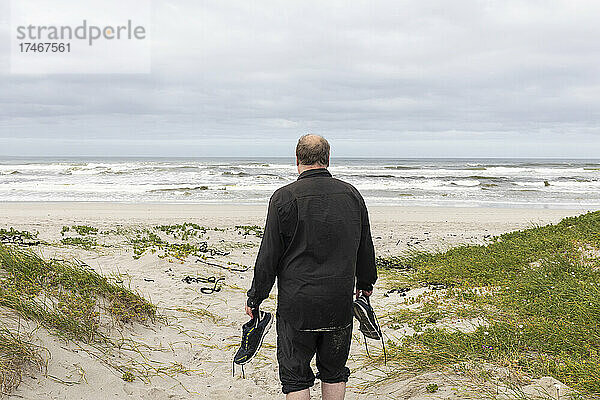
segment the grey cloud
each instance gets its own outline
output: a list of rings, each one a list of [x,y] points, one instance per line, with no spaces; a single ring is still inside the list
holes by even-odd
[[[265,145],[280,150],[273,142],[292,143],[299,134],[309,130],[329,135],[347,155],[377,155],[383,146],[387,156],[443,155],[453,148],[456,155],[509,156],[513,155],[584,156],[600,149],[600,76],[597,72],[600,56],[599,27],[600,5],[593,1],[554,2],[530,1],[377,1],[373,2],[311,1],[268,2],[248,1],[156,1],[152,31],[153,71],[150,75],[126,75],[0,76],[0,143],[14,151],[46,141],[51,138],[64,142],[68,152],[89,151],[91,145],[122,154],[139,154],[135,143],[167,143],[163,148],[174,154],[209,142],[218,155],[272,152]],[[238,146],[218,146],[218,138],[225,138]],[[572,144],[577,141],[586,144],[586,155]],[[0,46],[0,60],[5,59],[9,49]],[[266,141],[257,145],[257,137]]]

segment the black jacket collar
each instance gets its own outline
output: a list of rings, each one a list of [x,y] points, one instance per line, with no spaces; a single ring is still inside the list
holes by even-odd
[[[298,178],[298,180],[301,179],[309,177],[320,176],[325,176],[330,177],[332,176],[330,172],[325,168],[319,168],[317,169],[312,169],[304,171]]]

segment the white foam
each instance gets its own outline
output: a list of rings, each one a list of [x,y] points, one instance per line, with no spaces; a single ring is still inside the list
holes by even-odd
[[[263,202],[278,188],[297,179],[296,165],[280,161],[200,159],[196,160],[162,160],[146,160],[0,161],[0,201],[64,201],[68,200],[93,201],[246,202]],[[548,164],[532,162],[527,166],[522,162],[505,163],[432,160],[412,161],[335,160],[330,170],[336,176],[356,186],[370,202],[389,204],[415,204],[421,202],[431,204],[530,204],[539,206],[572,204],[600,205],[600,170],[591,169],[589,162],[552,163]],[[201,186],[207,186],[208,190],[194,190]]]

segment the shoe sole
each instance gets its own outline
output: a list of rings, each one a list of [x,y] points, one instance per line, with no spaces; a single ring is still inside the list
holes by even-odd
[[[262,346],[262,345],[264,338],[267,334],[271,327],[273,320],[273,316],[271,316],[270,320],[262,334],[258,345],[254,353],[244,361],[241,363],[235,363],[239,365],[244,365],[252,360],[253,358],[258,352]]]
[[[369,328],[373,332],[373,336],[368,335],[364,335],[370,338],[377,340],[381,339],[381,336],[376,328],[372,323],[368,317],[367,310],[359,304],[355,302],[353,305],[354,316],[358,319],[358,321]],[[374,335],[378,335],[375,338]]]

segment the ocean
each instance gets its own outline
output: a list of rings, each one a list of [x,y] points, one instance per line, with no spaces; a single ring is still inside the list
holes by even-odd
[[[295,180],[297,173],[293,158],[7,158],[0,158],[0,201],[100,201],[115,202],[224,203],[265,204],[276,189]],[[352,184],[360,190],[369,205],[477,206],[600,209],[600,160],[524,159],[345,159],[332,159],[330,170],[334,176]]]

